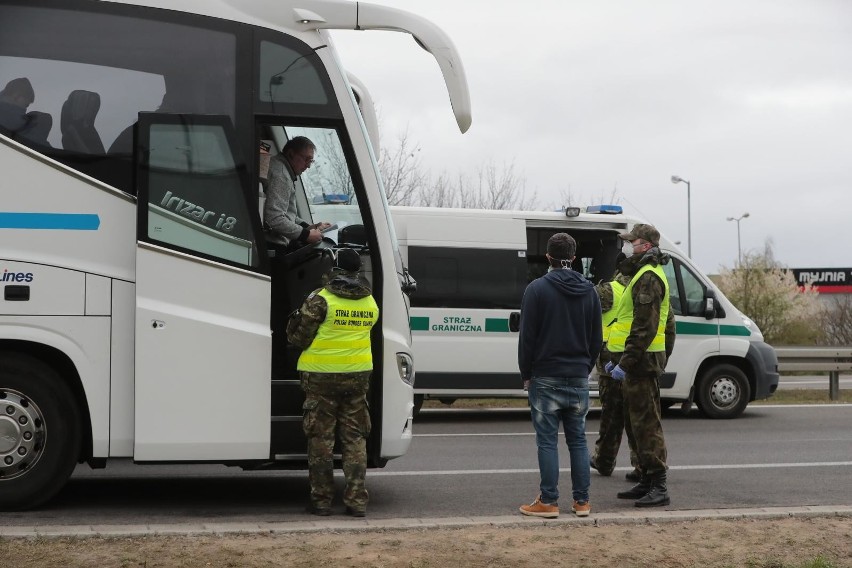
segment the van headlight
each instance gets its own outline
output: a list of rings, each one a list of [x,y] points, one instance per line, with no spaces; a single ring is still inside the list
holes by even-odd
[[[406,353],[396,353],[399,374],[402,381],[409,385],[414,386],[414,370],[412,357]]]
[[[744,315],[742,318],[745,326],[751,333],[761,340],[763,340],[763,335],[762,333],[754,321]]]

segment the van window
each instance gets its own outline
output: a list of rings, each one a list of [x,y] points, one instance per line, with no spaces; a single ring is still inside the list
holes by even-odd
[[[474,249],[443,247],[413,247],[409,248],[409,270],[418,283],[417,292],[411,296],[412,307],[439,307],[489,309],[519,309],[527,280],[527,267],[525,251],[512,250]]]
[[[698,317],[704,317],[704,308],[706,292],[706,287],[698,277],[684,264],[674,257],[671,262],[663,265],[670,289],[670,302],[671,308],[675,315],[682,315]]]
[[[678,261],[676,261],[685,293],[686,303],[686,315],[691,316],[700,317],[704,317],[704,311],[706,287],[692,272],[687,266]]]

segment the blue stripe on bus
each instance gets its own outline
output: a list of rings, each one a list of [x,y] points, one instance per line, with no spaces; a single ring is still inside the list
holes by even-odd
[[[25,229],[48,230],[98,230],[100,222],[99,216],[95,214],[46,213],[24,213],[0,212],[0,229]]]

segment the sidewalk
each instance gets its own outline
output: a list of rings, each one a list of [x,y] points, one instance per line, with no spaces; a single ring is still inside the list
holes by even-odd
[[[436,528],[457,528],[481,525],[500,527],[513,527],[544,524],[570,524],[611,525],[680,522],[697,520],[751,518],[770,519],[793,517],[809,517],[852,516],[852,505],[824,506],[691,510],[634,510],[593,514],[589,517],[579,518],[569,514],[551,520],[515,515],[487,517],[410,518],[354,519],[342,516],[314,521],[254,523],[233,523],[221,522],[190,524],[115,525],[50,525],[29,527],[21,526],[0,526],[0,538],[131,537],[158,535],[197,535],[258,534],[307,533],[329,531],[350,531],[355,532]]]

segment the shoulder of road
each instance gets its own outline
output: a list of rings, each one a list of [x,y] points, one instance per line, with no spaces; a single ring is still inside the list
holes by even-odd
[[[343,516],[308,521],[187,523],[165,524],[85,525],[0,526],[0,538],[127,537],[150,536],[177,536],[308,533],[330,531],[351,531],[355,532],[395,530],[450,529],[479,526],[502,527],[520,527],[546,524],[555,525],[577,524],[582,525],[620,525],[679,522],[703,520],[764,519],[830,517],[852,517],[852,505],[837,506],[815,506],[690,510],[632,510],[594,514],[580,519],[568,513],[556,519],[543,519],[518,515],[471,517],[419,518],[370,518],[356,519]]]

